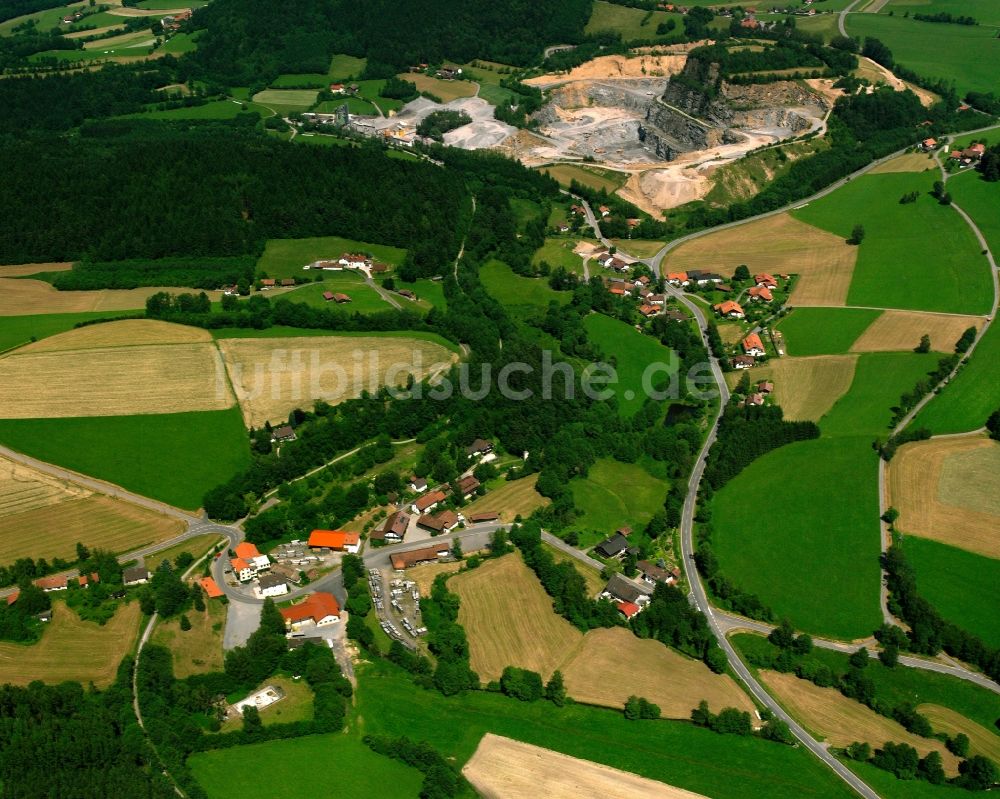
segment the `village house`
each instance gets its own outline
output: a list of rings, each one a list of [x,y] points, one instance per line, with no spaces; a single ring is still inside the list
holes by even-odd
[[[774,299],[770,289],[765,286],[759,286],[757,287],[751,287],[748,291],[748,295],[751,301],[757,301],[769,303]]]
[[[657,565],[648,561],[638,561],[637,567],[644,582],[651,586],[661,583],[672,585],[676,583],[680,576],[680,570],[676,567],[668,568]]]
[[[499,513],[494,511],[486,511],[472,514],[468,517],[468,523],[473,524],[495,521],[499,519]]]
[[[742,347],[745,354],[749,356],[760,357],[767,354],[760,337],[757,333],[751,333],[742,340]]]
[[[778,284],[775,278],[769,274],[764,273],[754,275],[754,280],[757,287],[765,287],[771,289],[777,288]]]
[[[475,494],[481,485],[480,481],[474,475],[469,475],[459,480],[457,486],[457,493],[464,498],[467,499]]]
[[[283,595],[289,593],[289,588],[288,584],[284,578],[275,574],[266,574],[259,579],[258,584],[258,592],[262,598],[274,597]]]
[[[335,300],[335,293],[328,291],[322,293],[322,298],[327,302]]]
[[[646,298],[646,302],[651,305],[664,306],[666,302],[666,294],[651,294]]]
[[[344,94],[346,90],[344,84],[340,83],[331,83],[329,86],[330,93],[335,94]]]
[[[772,393],[774,389],[774,385],[771,381],[762,380],[757,383],[757,388],[760,393],[767,395]]]
[[[292,287],[296,286],[296,282],[294,278],[283,278],[280,282],[281,287]]]
[[[637,277],[634,282],[636,286],[648,286],[650,282],[650,278],[646,275],[642,275]]]
[[[745,311],[739,303],[731,300],[727,300],[713,306],[713,310],[720,314],[721,316],[732,319],[741,319],[745,318]]]
[[[644,317],[649,318],[656,316],[661,312],[661,309],[654,305],[644,304],[638,308],[639,313],[643,315]]]
[[[925,151],[931,150],[937,147],[937,141],[934,137],[930,137],[923,140],[921,144],[921,148]]]
[[[624,297],[625,296],[631,296],[631,291],[619,285],[611,285],[608,290],[612,295]]]
[[[272,278],[264,278],[260,280],[261,290],[267,290],[276,287],[276,280]]]
[[[360,537],[358,533],[339,530],[324,530],[316,529],[311,532],[308,541],[308,547],[315,549],[327,549],[355,554],[360,550]]]
[[[468,457],[483,458],[488,455],[494,452],[494,443],[477,437],[466,449],[466,454]]]
[[[342,293],[335,293],[333,296],[333,300],[338,304],[350,303],[352,300],[350,296],[346,294]]]
[[[343,266],[349,268],[358,269],[366,267],[370,265],[371,261],[366,255],[359,253],[343,253],[338,261]]]
[[[691,283],[686,272],[672,272],[667,274],[666,279],[667,283],[674,286],[686,287]]]
[[[625,554],[629,547],[627,538],[620,533],[616,534],[594,546],[594,552],[599,556],[607,559],[614,558],[621,558]]]
[[[691,270],[686,273],[688,281],[695,283],[698,286],[703,287],[712,284],[722,283],[724,280],[722,276],[716,273],[697,270]]]
[[[247,582],[253,579],[256,573],[250,564],[241,558],[234,558],[230,560],[230,566],[236,579],[240,582]]]
[[[638,604],[630,602],[616,602],[616,607],[623,615],[628,622],[630,620],[643,610]]]
[[[419,497],[411,506],[411,510],[415,513],[424,514],[430,512],[446,499],[446,495],[441,490],[436,490]]]
[[[765,399],[763,394],[758,392],[759,393],[753,393],[748,396],[745,401],[745,404],[751,406],[763,406],[765,403]]]
[[[448,556],[450,551],[447,541],[441,543],[409,551],[392,554],[391,561],[393,568],[397,570],[402,570],[422,563],[433,562]]]
[[[601,205],[598,210],[602,218],[605,218],[609,216],[612,210],[606,205]]]
[[[148,569],[143,566],[135,566],[124,569],[122,574],[123,580],[123,584],[128,587],[145,584],[149,581],[151,575]]]
[[[751,356],[745,356],[737,355],[739,356],[734,356],[730,359],[730,363],[733,369],[740,370],[752,368],[756,364],[756,359]]]
[[[233,550],[237,558],[244,560],[254,569],[255,573],[260,571],[269,569],[271,564],[268,556],[262,555],[254,544],[245,541],[238,544]]]
[[[612,575],[600,596],[614,601],[634,604],[641,608],[649,602],[651,592],[647,586],[630,579],[621,574],[616,573]]]
[[[461,517],[453,511],[446,509],[435,515],[425,514],[420,517],[417,522],[418,526],[435,534],[449,533],[461,523]]]
[[[421,477],[412,476],[409,482],[409,485],[412,490],[420,493],[424,492],[428,486],[426,479]]]
[[[397,543],[403,541],[411,519],[409,515],[403,511],[397,511],[386,518],[382,526],[373,531],[370,535],[371,541],[384,541],[390,543]]]
[[[606,268],[612,269],[617,272],[625,272],[629,270],[629,264],[616,256],[612,256],[605,264]]]
[[[289,565],[279,563],[271,565],[271,573],[280,576],[289,583],[297,585],[301,582],[301,574],[299,570]]]
[[[272,429],[271,434],[271,439],[272,443],[278,443],[296,440],[296,435],[293,428],[289,425],[285,424]]]
[[[304,629],[329,626],[340,621],[341,615],[341,608],[336,598],[328,592],[316,592],[311,594],[302,602],[279,610],[284,619],[286,628],[292,632],[298,632]]]

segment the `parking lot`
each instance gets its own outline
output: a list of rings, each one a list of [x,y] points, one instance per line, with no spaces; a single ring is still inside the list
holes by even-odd
[[[382,629],[392,638],[401,642],[409,648],[416,649],[416,638],[426,634],[427,630],[421,620],[420,595],[416,583],[405,578],[405,572],[371,568],[369,572],[369,584],[374,605],[379,616]]]

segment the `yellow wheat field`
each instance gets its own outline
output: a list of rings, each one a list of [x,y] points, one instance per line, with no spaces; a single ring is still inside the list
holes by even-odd
[[[966,329],[973,327],[980,331],[985,321],[983,317],[949,315],[904,311],[885,311],[867,328],[851,347],[851,352],[904,351],[912,350],[918,346],[924,333],[930,336],[932,351],[953,353],[955,345]]]
[[[311,407],[315,400],[322,399],[331,404],[359,396],[364,389],[374,393],[382,385],[403,386],[411,373],[417,380],[443,371],[456,357],[441,345],[422,340],[398,337],[332,336],[294,338],[225,339],[218,342],[224,357],[226,369],[238,397],[246,425],[256,427],[267,421],[285,420],[293,409]]]
[[[177,292],[178,288],[162,287],[148,287],[124,290],[109,289],[90,291],[59,291],[44,281],[28,279],[10,279],[0,276],[0,316],[18,316],[35,314],[138,310],[144,308],[147,298],[160,291]]]
[[[89,496],[91,492],[70,482],[53,477],[0,456],[0,524],[5,517],[25,513],[74,499],[79,499]]]
[[[699,799],[701,795],[614,768],[492,734],[486,733],[473,756],[462,769],[462,773],[472,784],[478,794],[486,799],[580,799],[584,797],[601,797],[605,799]]]
[[[177,344],[211,342],[212,338],[209,332],[203,329],[154,320],[137,319],[95,324],[71,330],[28,345],[20,349],[20,354],[30,353],[160,344]]]

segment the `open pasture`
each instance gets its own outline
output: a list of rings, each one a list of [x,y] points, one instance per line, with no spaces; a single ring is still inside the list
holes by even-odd
[[[610,32],[620,34],[622,41],[645,40],[658,38],[657,29],[658,25],[670,19],[674,19],[678,31],[682,29],[682,17],[678,14],[673,14],[662,11],[648,12],[640,8],[631,8],[598,0],[593,5],[593,11],[585,29],[586,34],[596,34]]]
[[[0,643],[0,683],[26,685],[35,680],[56,684],[66,681],[76,681],[85,685],[91,682],[98,688],[108,687],[114,681],[121,658],[131,650],[138,632],[141,615],[138,602],[133,601],[121,607],[106,625],[81,620],[77,614],[63,603],[56,603],[53,610],[53,618],[46,626],[41,640],[31,646],[9,643]]]
[[[359,77],[366,67],[367,59],[343,54],[333,54],[328,71],[329,77],[333,79],[346,79]]]
[[[499,512],[501,520],[511,523],[516,516],[520,515],[525,518],[538,508],[547,506],[552,501],[537,492],[535,488],[538,478],[538,473],[519,479],[502,483],[496,488],[470,502],[462,511],[467,517],[471,514],[490,511]]]
[[[965,437],[950,437],[910,443],[902,446],[888,466],[887,503],[901,512],[895,526],[905,534],[923,537],[993,558],[1000,558],[1000,506],[994,489],[1000,479],[1000,444],[979,434]]]
[[[983,317],[948,315],[901,311],[884,311],[851,346],[851,352],[911,351],[918,346],[924,333],[930,336],[931,350],[938,352],[952,353],[957,342],[967,328],[973,327],[980,331],[985,321]]]
[[[775,326],[784,334],[788,356],[836,355],[849,352],[854,342],[881,314],[875,309],[810,307],[812,308],[796,308]]]
[[[487,292],[507,308],[520,314],[533,313],[546,309],[550,301],[554,300],[562,304],[568,303],[571,298],[570,292],[559,292],[550,288],[546,279],[525,277],[516,273],[506,264],[492,258],[480,270],[481,281]]]
[[[303,90],[285,89],[266,89],[253,95],[252,100],[279,113],[299,111],[305,111],[315,103],[318,95],[318,91],[307,89]]]
[[[836,688],[822,688],[791,673],[763,671],[761,677],[768,688],[775,692],[784,706],[810,730],[824,737],[829,744],[843,748],[855,741],[869,742],[874,749],[889,741],[905,743],[915,748],[923,756],[932,751],[939,752],[946,772],[953,777],[958,771],[958,758],[947,750],[942,742],[910,733],[897,722],[876,713],[861,703],[843,696]]]
[[[582,257],[575,252],[575,246],[579,243],[573,239],[555,238],[546,238],[542,247],[537,250],[533,256],[532,263],[538,265],[545,261],[551,268],[562,267],[568,272],[583,276],[583,264]]]
[[[576,799],[582,796],[600,796],[609,799],[697,799],[700,795],[616,769],[496,735],[487,732],[473,756],[462,769],[463,775],[472,783],[479,795],[491,799],[534,799],[540,795],[550,799]]]
[[[830,355],[811,357],[786,357],[770,360],[760,367],[752,369],[749,373],[752,385],[761,380],[768,380],[774,383],[773,401],[782,407],[786,419],[794,421],[801,420],[819,421],[849,389],[853,380],[857,359],[849,355]],[[738,384],[744,372],[732,372],[726,376],[732,390]]]
[[[20,316],[33,314],[72,313],[99,311],[121,311],[143,309],[148,297],[158,292],[173,290],[165,287],[149,287],[133,289],[110,289],[87,291],[59,291],[50,284],[39,280],[25,279],[0,278],[0,316]]]
[[[793,306],[843,306],[846,302],[858,252],[840,237],[798,219],[787,213],[777,215],[696,238],[680,246],[666,256],[664,269],[668,271],[684,271],[688,269],[713,269],[728,277],[741,264],[746,264],[752,273],[795,274],[799,276],[788,302]]]
[[[499,679],[504,668],[511,665],[536,671],[546,680],[582,639],[583,635],[567,621],[553,612],[552,600],[518,554],[511,554],[485,563],[478,568],[452,577],[448,583],[449,589],[460,597],[459,621],[468,635],[471,665],[483,683]]]
[[[644,528],[655,512],[661,508],[668,488],[667,482],[653,476],[637,464],[628,464],[604,458],[599,460],[591,466],[586,477],[574,478],[570,483],[574,504],[583,513],[573,524],[581,532],[581,546],[596,544],[600,539],[625,525],[638,529]]]
[[[577,701],[620,709],[631,695],[643,696],[660,707],[663,718],[689,719],[691,711],[704,698],[715,713],[729,706],[753,713],[755,706],[749,697],[737,684],[731,676],[714,674],[703,662],[685,657],[656,640],[638,638],[630,630],[618,627],[591,630],[584,636],[582,644],[567,662],[561,666],[568,694]],[[616,672],[622,663],[629,663],[629,670],[612,680],[606,677]]]
[[[417,338],[383,337],[316,337],[219,339],[227,371],[239,401],[247,426],[259,426],[266,421],[281,421],[297,407],[310,407],[315,400],[322,399],[332,404],[360,395],[363,390],[374,392],[382,385],[404,385],[411,374],[419,381],[451,364],[455,356],[440,345]]]
[[[929,178],[920,174],[903,172],[860,176],[825,196],[791,212],[795,218],[847,239],[857,223],[864,226],[865,236],[857,251],[857,262],[846,299],[849,305],[969,314],[986,314],[992,305],[992,283],[986,261],[971,230],[954,209],[942,205],[929,195]],[[918,192],[918,199],[914,203],[901,204],[898,199],[910,192]],[[794,291],[791,304],[810,304],[797,302]]]
[[[302,270],[304,266],[318,260],[339,258],[342,254],[359,252],[369,254],[376,260],[395,266],[401,264],[406,255],[406,251],[399,248],[347,239],[334,236],[295,239],[269,239],[263,253],[257,263],[257,270],[260,275],[275,278],[301,277],[311,275],[309,271]]]

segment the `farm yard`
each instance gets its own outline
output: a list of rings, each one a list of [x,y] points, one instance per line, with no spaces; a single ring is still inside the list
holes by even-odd
[[[1000,477],[1000,444],[981,435],[974,434],[967,436],[942,438],[907,444],[900,448],[888,466],[886,503],[900,512],[895,526],[903,533],[927,538],[991,558],[1000,558],[1000,544],[996,532],[1000,524],[1000,504],[993,489]]]
[[[857,357],[849,355],[825,355],[810,357],[786,357],[770,360],[750,373],[752,383],[762,380],[772,381],[774,385],[772,396],[774,403],[782,407],[785,419],[817,421],[831,409],[837,400],[849,390],[854,377]],[[731,371],[726,377],[731,389],[736,387],[744,373]]]
[[[485,563],[477,569],[454,576],[448,582],[449,589],[460,597],[459,622],[465,629],[469,642],[471,667],[484,683],[498,679],[506,666],[512,665],[538,672],[547,680],[565,657],[583,638],[582,634],[566,620],[554,613],[551,598],[547,595],[536,577],[516,553]]]
[[[691,711],[703,698],[715,713],[729,706],[752,713],[755,707],[752,701],[729,675],[716,675],[702,662],[685,657],[656,640],[639,638],[626,628],[603,628],[589,631],[567,662],[561,666],[568,694],[576,700],[584,703],[620,709],[631,695],[642,696],[660,706],[663,718],[689,719]],[[615,675],[623,663],[628,665],[628,673]]]
[[[311,406],[317,398],[333,404],[358,395],[365,389],[373,392],[382,385],[405,385],[408,375],[413,374],[418,381],[450,365],[456,356],[440,345],[418,338],[356,336],[335,337],[316,336],[289,338],[239,338],[218,340],[227,372],[236,392],[247,426],[257,427],[268,421],[283,421],[294,408]]]
[[[701,795],[592,762],[571,757],[549,750],[488,733],[483,738],[473,757],[467,762],[462,772],[481,796],[508,799],[533,799],[539,795],[552,799],[575,799],[581,796],[601,796],[610,799],[696,799]]]
[[[771,274],[795,274],[799,276],[789,300],[791,306],[842,306],[846,303],[859,249],[846,244],[844,239],[786,213],[705,235],[684,244],[669,253],[664,261],[665,271],[683,271],[702,268],[709,262],[724,276],[731,275],[738,265],[746,264],[752,272],[767,272]]]
[[[26,685],[35,680],[56,684],[69,680],[86,684],[92,682],[99,688],[107,687],[114,681],[120,661],[132,648],[138,632],[141,615],[138,602],[131,602],[120,607],[115,616],[104,626],[80,619],[75,612],[63,603],[54,603],[52,620],[47,624],[41,641],[29,646],[0,642],[0,683]]]
[[[358,252],[367,253],[377,260],[393,266],[400,266],[406,255],[406,251],[395,247],[357,241],[334,236],[293,239],[269,239],[257,264],[258,275],[274,278],[300,278],[311,275],[310,271],[304,271],[302,267],[318,260],[336,258],[345,253]]]

